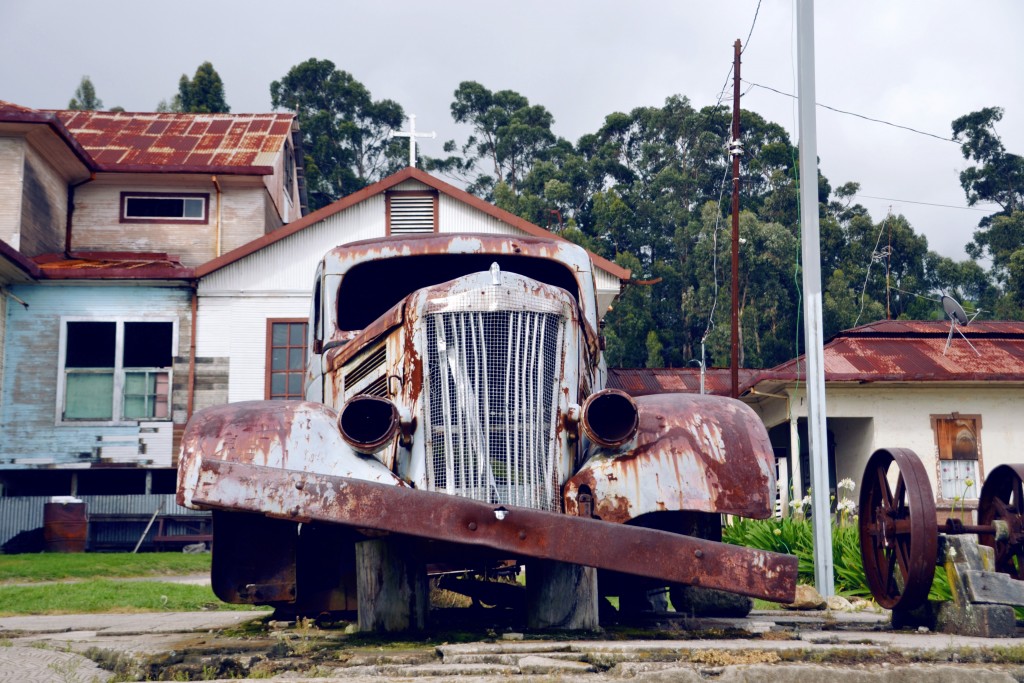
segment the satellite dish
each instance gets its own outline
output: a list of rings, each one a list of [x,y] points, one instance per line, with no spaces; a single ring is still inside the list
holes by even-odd
[[[981,355],[971,342],[967,338],[959,328],[967,326],[980,312],[980,310],[975,312],[974,316],[968,317],[964,309],[960,303],[953,298],[947,295],[943,295],[941,299],[942,306],[946,315],[950,321],[950,328],[945,348],[943,352],[945,356],[951,344],[954,330],[958,333],[977,355]]]
[[[969,324],[971,320],[967,315],[961,304],[951,297],[947,295],[943,295],[941,301],[944,311],[949,319],[960,325],[965,326]]]

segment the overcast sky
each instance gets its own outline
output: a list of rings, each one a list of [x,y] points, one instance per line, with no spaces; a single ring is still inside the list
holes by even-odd
[[[675,1],[531,0],[507,3],[460,0],[433,2],[296,2],[181,0],[171,3],[54,0],[35,2],[9,0],[0,6],[0,99],[35,108],[65,108],[84,74],[90,76],[104,105],[147,112],[176,92],[178,79],[209,59],[223,79],[232,112],[270,111],[269,83],[308,58],[329,59],[367,86],[375,99],[392,98],[417,117],[418,130],[438,132],[438,140],[424,142],[423,153],[440,156],[442,140],[463,135],[452,123],[449,106],[460,81],[475,79],[491,90],[514,89],[553,112],[556,134],[572,140],[598,129],[608,113],[661,104],[672,94],[686,95],[697,109],[716,102],[729,72],[736,38],[747,44],[741,71],[744,80],[796,94],[796,4],[791,0],[763,0],[748,44],[758,0]],[[1003,106],[1006,115],[998,129],[1008,150],[1024,154],[1024,39],[1024,4],[1018,0],[818,1],[815,8],[816,89],[818,103],[948,137],[952,119],[985,106]],[[960,259],[983,211],[925,206],[914,202],[966,207],[957,175],[966,165],[956,144],[817,108],[817,147],[822,170],[834,187],[851,180],[861,183],[861,201],[878,221],[890,210],[906,217],[938,253]],[[755,86],[744,97],[742,106],[784,126],[796,142],[798,122],[794,100]]]

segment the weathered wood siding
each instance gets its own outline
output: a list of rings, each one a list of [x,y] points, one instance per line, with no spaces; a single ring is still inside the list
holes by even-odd
[[[29,145],[25,151],[21,213],[21,224],[20,251],[28,257],[63,251],[67,216],[67,180],[44,158]]]
[[[172,421],[154,421],[124,425],[94,426],[57,423],[59,416],[57,401],[60,326],[62,316],[93,316],[104,319],[151,317],[176,317],[178,322],[177,350],[173,368],[175,385],[187,374],[189,341],[190,289],[182,287],[113,286],[21,286],[10,287],[13,293],[30,304],[29,308],[9,306],[5,338],[6,362],[0,404],[0,419],[4,432],[0,447],[0,467],[24,467],[75,464],[87,466],[99,451],[103,458],[114,458],[118,461],[167,466],[172,464],[170,436]],[[172,389],[173,414],[176,418],[183,417],[185,397]]]
[[[0,290],[0,389],[3,387],[3,383],[5,366],[5,341],[6,319],[7,296]],[[1,389],[0,391],[0,415],[2,415],[3,403],[3,395]],[[0,286],[7,284],[0,279]]]
[[[210,178],[205,177],[188,179],[160,177],[161,184],[154,184],[153,179],[107,178],[80,187],[76,190],[72,244],[75,251],[126,251],[163,252],[180,257],[184,265],[195,266],[217,257],[217,236],[218,204],[217,191]],[[219,181],[222,189],[220,211],[220,253],[225,253],[265,234],[268,198],[266,189],[258,179],[236,179],[220,177]],[[174,223],[119,223],[121,192],[166,192],[201,193],[209,195],[208,222],[201,225]]]
[[[26,141],[19,137],[0,137],[0,239],[16,249],[20,248],[20,231],[22,199],[22,188],[24,172]]]

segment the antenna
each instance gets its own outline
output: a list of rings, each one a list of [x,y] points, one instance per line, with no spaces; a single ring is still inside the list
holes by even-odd
[[[968,326],[981,311],[977,310],[972,317],[968,317],[964,309],[960,303],[953,298],[947,295],[943,295],[941,301],[943,309],[950,322],[950,329],[946,345],[944,351],[944,355],[947,353],[952,341],[953,332],[956,331],[979,357],[981,355],[971,342],[970,342],[959,328]]]

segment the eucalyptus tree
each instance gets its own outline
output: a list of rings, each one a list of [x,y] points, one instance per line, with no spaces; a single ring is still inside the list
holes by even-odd
[[[356,191],[398,170],[405,164],[406,146],[399,139],[389,139],[388,131],[400,128],[405,117],[402,107],[392,99],[373,100],[368,89],[351,74],[337,68],[332,61],[312,58],[295,66],[280,80],[273,81],[270,86],[271,102],[274,109],[283,108],[296,112],[303,138],[306,177],[312,209],[319,208],[343,196]]]

